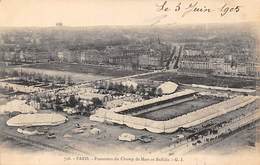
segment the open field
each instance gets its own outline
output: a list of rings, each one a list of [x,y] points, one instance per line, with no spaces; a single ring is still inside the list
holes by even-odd
[[[220,99],[212,97],[208,97],[202,96],[198,98],[190,101],[185,102],[175,105],[166,108],[160,109],[155,111],[142,114],[137,117],[141,117],[146,118],[153,120],[160,120],[160,121],[164,120],[168,120],[196,110],[215,104],[220,102]]]
[[[135,77],[137,79],[147,79],[163,81],[172,81],[177,83],[188,84],[198,84],[198,83],[202,85],[215,86],[225,87],[234,88],[246,88],[255,89],[256,85],[256,80],[251,79],[247,79],[228,77],[217,77],[213,76],[203,77],[197,77],[182,75],[178,75],[177,73],[171,72],[164,72],[156,74],[143,76]]]
[[[118,69],[112,66],[95,65],[89,64],[79,64],[53,63],[43,63],[39,64],[28,65],[25,67],[37,69],[52,70],[66,72],[78,73],[91,74],[99,76],[110,77],[119,77],[132,75],[140,73],[143,73],[140,71],[130,71],[126,70]]]
[[[26,136],[21,134],[16,131],[17,127],[7,127],[5,123],[8,118],[9,117],[5,115],[1,115],[0,120],[2,133],[6,132],[9,134],[27,139],[38,142],[40,144],[52,146],[58,149],[63,150],[75,151],[76,149],[79,153],[92,154],[105,154],[109,153],[113,154],[120,153],[123,151],[130,151],[147,153],[152,152],[168,145],[171,143],[171,138],[174,134],[157,134],[142,130],[137,130],[129,128],[125,126],[113,125],[109,125],[101,123],[91,121],[85,117],[79,116],[79,119],[75,119],[71,116],[69,122],[59,125],[60,126],[49,127],[49,131],[54,132],[58,138],[54,139],[47,139],[46,135],[40,136]],[[137,136],[144,135],[149,135],[153,136],[154,140],[150,143],[143,143],[139,141],[129,142],[123,142],[118,140],[118,136],[123,133],[129,133],[133,134]],[[87,126],[89,127],[81,134],[72,134],[73,131],[76,127],[76,123]],[[94,135],[90,133],[90,126],[92,125],[102,131],[99,135]],[[70,137],[66,138],[62,136],[66,134],[72,135]],[[11,144],[6,146],[12,146]],[[113,150],[109,149],[113,147]],[[36,150],[38,148],[36,145]],[[8,141],[8,143],[12,141]]]

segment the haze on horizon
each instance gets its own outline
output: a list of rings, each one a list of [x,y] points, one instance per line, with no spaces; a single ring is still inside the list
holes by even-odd
[[[81,26],[120,25],[151,25],[155,23],[158,18],[162,16],[162,13],[156,12],[157,8],[156,5],[164,2],[164,0],[89,0],[46,0],[42,1],[38,0],[1,0],[0,5],[0,26],[9,27],[16,26],[20,27],[33,26],[55,26],[56,22],[61,22],[66,26]],[[209,15],[188,15],[183,18],[178,15],[169,14],[168,17],[157,23],[158,25],[169,24],[182,24],[193,23],[198,24],[202,23],[235,22],[245,22],[257,20],[258,14],[256,8],[256,4],[257,0],[251,0],[251,3],[246,3],[246,0],[241,0],[243,12],[237,15],[230,15],[226,17],[220,17],[213,14]],[[212,7],[221,5],[226,1],[222,0],[218,0],[214,2],[211,2],[204,0],[199,1]],[[177,1],[167,0],[173,4]],[[227,0],[232,1],[234,0]]]

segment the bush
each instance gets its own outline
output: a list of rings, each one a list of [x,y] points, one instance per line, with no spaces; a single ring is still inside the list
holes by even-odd
[[[94,106],[96,107],[100,107],[104,104],[102,102],[99,98],[96,97],[92,98],[91,102],[92,101]]]

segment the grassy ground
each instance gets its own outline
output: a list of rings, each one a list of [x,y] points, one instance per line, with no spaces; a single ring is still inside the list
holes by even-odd
[[[165,73],[161,73],[145,76],[141,76],[136,78],[145,78],[153,80],[168,81],[173,81],[177,83],[190,84],[199,84],[213,86],[217,86],[235,88],[250,88],[255,89],[256,85],[256,81],[254,80],[245,79],[228,77],[216,77],[212,76],[204,77],[195,77],[182,75],[178,75],[175,73],[167,72],[163,72]]]
[[[148,118],[148,119],[157,120],[168,120],[181,115],[194,111],[213,104],[220,102],[221,101],[216,98],[212,97],[212,98],[202,96],[202,97],[195,99],[196,100],[189,101],[172,106],[155,111],[139,115],[139,117]]]

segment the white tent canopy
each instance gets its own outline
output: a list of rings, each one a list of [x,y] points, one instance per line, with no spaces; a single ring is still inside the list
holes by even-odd
[[[158,87],[157,88],[157,92],[161,91],[160,92],[160,94],[164,94],[162,95],[167,94],[171,94],[175,92],[178,86],[176,83],[172,82],[166,82],[162,84]]]
[[[36,126],[53,125],[58,125],[66,122],[67,118],[65,116],[58,114],[52,113],[54,114],[21,114],[11,118],[7,121],[7,125],[10,126]]]

